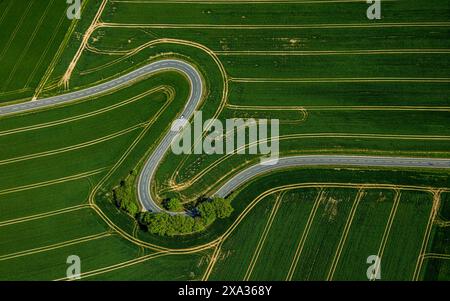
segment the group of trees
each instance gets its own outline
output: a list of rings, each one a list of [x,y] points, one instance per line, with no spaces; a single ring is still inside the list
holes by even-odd
[[[230,201],[223,198],[212,198],[214,199],[202,202],[198,205],[196,209],[199,215],[205,224],[207,226],[214,222],[217,218],[222,219],[230,216],[233,211],[233,207],[231,206]]]
[[[135,216],[139,211],[135,198],[134,189],[134,182],[136,175],[134,171],[131,171],[125,179],[121,181],[119,185],[113,189],[113,199],[117,206],[131,215]]]
[[[166,210],[174,212],[183,211],[184,208],[181,202],[178,198],[172,198],[165,200],[163,203],[163,205]]]
[[[191,215],[171,215],[167,213],[158,213],[144,212],[138,215],[138,222],[147,229],[150,233],[165,236],[171,236],[183,234],[187,234],[204,230],[209,225],[213,223],[217,218],[222,219],[230,216],[233,211],[230,201],[222,198],[214,198],[200,203],[191,213]]]
[[[197,207],[193,208],[188,215],[179,214],[173,215],[166,213],[139,212],[134,189],[134,184],[136,177],[136,173],[132,170],[125,179],[121,181],[119,185],[113,189],[113,200],[118,207],[136,218],[141,225],[151,233],[163,236],[171,236],[198,232],[203,230],[217,219],[222,219],[230,216],[233,210],[229,200],[222,198],[218,198],[206,199],[200,202]],[[184,206],[178,198],[172,198],[164,201],[163,204],[166,210],[173,212],[183,212]]]
[[[171,215],[167,213],[161,213],[143,212],[139,214],[138,219],[139,223],[145,227],[150,233],[155,234],[162,236],[171,236],[190,233],[197,232],[204,230],[205,226],[202,220],[198,217],[194,217],[183,215]]]

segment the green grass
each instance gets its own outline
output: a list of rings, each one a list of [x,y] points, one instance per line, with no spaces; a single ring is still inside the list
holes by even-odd
[[[428,246],[427,253],[446,254],[450,254],[450,246],[448,242],[449,242],[450,238],[449,236],[450,232],[450,228],[447,224],[447,226],[440,225],[436,222],[433,226],[433,230],[431,236],[430,242]]]
[[[230,86],[230,96],[229,103],[234,105],[261,106],[273,106],[277,105],[310,107],[333,106],[424,106],[430,107],[439,106],[447,106],[450,100],[449,91],[449,85],[445,83],[403,83],[396,82],[392,83],[363,82],[347,83],[272,83],[232,82]],[[271,90],[271,94],[266,92]]]
[[[28,221],[16,224],[4,226],[0,228],[0,232],[2,236],[2,240],[0,244],[0,255],[3,256],[10,254],[29,250],[35,248],[42,247],[91,235],[98,234],[107,230],[107,228],[103,222],[99,220],[95,213],[90,209],[82,209],[37,220]]]
[[[313,111],[308,112],[305,120],[302,121],[304,115],[299,112],[294,116],[295,111],[287,114],[283,112],[276,114],[281,116],[277,116],[269,110],[266,114],[260,112],[261,117],[268,118],[272,115],[279,117],[280,125],[279,131],[281,136],[300,133],[305,134],[338,133],[369,134],[402,135],[417,135],[426,137],[429,136],[448,136],[449,131],[444,122],[449,118],[450,112],[433,112],[433,118],[430,118],[430,113],[423,111],[400,111],[387,113],[381,110],[372,110],[368,111],[360,110],[335,110]],[[248,111],[241,113],[242,111],[232,109],[223,111],[223,114],[219,117],[224,123],[226,119],[235,117],[246,118],[254,117],[255,114]],[[418,122],[415,127],[411,128],[404,120],[414,120]],[[289,126],[289,122],[297,121],[296,126]],[[301,146],[293,149],[301,150]],[[280,142],[281,146],[286,142]]]
[[[323,194],[304,244],[304,249],[300,255],[298,264],[295,268],[292,280],[323,280],[327,279],[328,272],[347,220],[353,203],[355,201],[356,191],[344,189],[327,189],[325,193]]]
[[[430,259],[425,259],[424,261],[428,268],[424,274],[423,275],[424,279],[436,281],[449,281],[450,279],[450,260],[446,259],[442,259],[428,258]]]
[[[13,168],[8,165],[4,165],[0,166],[0,170],[1,174],[0,179],[1,183],[0,188],[3,192],[8,189],[20,188],[26,185],[38,184],[47,181],[57,180],[65,177],[72,176],[100,169],[106,169],[110,168],[123,152],[126,147],[131,144],[137,133],[133,132],[119,137],[107,142],[100,143],[90,146],[69,152],[61,153],[51,156],[37,158],[32,160],[23,161],[15,163]],[[16,170],[27,170],[28,172],[21,174]]]
[[[450,193],[448,192],[443,192],[441,195],[441,209],[439,212],[439,217],[444,221],[450,221]]]
[[[267,29],[201,28],[190,29],[178,28],[174,29],[168,28],[161,29],[157,28],[145,29],[121,28],[101,27],[95,31],[89,43],[96,48],[104,51],[117,50],[131,50],[149,41],[162,37],[194,41],[204,45],[217,52],[240,51],[280,51],[284,52],[295,51],[328,51],[332,50],[339,51],[385,49],[445,49],[449,47],[450,43],[446,38],[449,32],[449,27],[399,27],[394,30],[390,27],[370,28],[286,28],[282,29],[274,28]],[[221,54],[221,59],[227,59]]]
[[[5,221],[13,219],[45,213],[70,207],[82,204],[86,202],[89,194],[92,187],[92,183],[96,182],[104,174],[100,174],[95,176],[80,179],[34,189],[26,190],[0,196],[0,221]]]
[[[203,251],[193,254],[171,255],[164,255],[161,257],[150,259],[141,263],[110,272],[104,273],[87,278],[85,280],[103,280],[114,281],[126,279],[132,281],[132,280],[139,281],[185,281],[200,280],[207,266],[208,258],[210,251]]]
[[[346,237],[342,242],[342,252],[335,258],[339,243],[343,236],[343,231],[356,195],[356,189],[326,188],[324,192],[311,224],[310,230],[306,233],[305,226],[311,211],[317,193],[317,189],[300,189],[287,191],[270,227],[250,276],[250,280],[285,280],[303,232],[306,238],[293,274],[293,280],[326,280],[328,276],[333,260],[337,260],[333,280],[367,280],[366,271],[369,266],[366,262],[368,256],[378,254],[393,205],[394,190],[364,189],[364,194],[355,210],[354,216]],[[381,280],[406,280],[411,278],[410,272],[414,270],[420,249],[422,236],[413,234],[424,233],[429,214],[430,203],[426,193],[414,191],[402,191],[402,197],[395,215],[391,229],[386,235],[386,243],[381,264]],[[209,279],[243,280],[260,241],[276,196],[272,196],[270,203],[264,198],[239,225],[223,244],[220,256]],[[440,279],[446,275],[444,261],[439,274]],[[423,271],[437,268],[425,262]],[[445,233],[435,239],[442,244]],[[406,224],[413,229],[405,231]],[[409,225],[411,220],[415,225]]]
[[[388,224],[389,216],[391,212],[395,195],[392,190],[381,190],[376,189],[372,190],[364,190],[365,194],[361,200],[357,208],[347,237],[343,246],[342,252],[338,258],[338,263],[332,279],[337,280],[367,280],[366,272],[369,265],[366,263],[367,257],[378,254],[381,244],[383,235]],[[400,216],[403,213],[399,212]]]
[[[82,17],[75,25],[72,32],[68,32],[66,35],[67,38],[66,43],[62,49],[62,54],[54,59],[54,69],[50,73],[48,78],[44,83],[44,89],[40,95],[41,98],[50,95],[62,93],[66,90],[61,84],[60,80],[67,70],[73,58],[81,45],[82,39],[82,33],[87,31],[99,9],[102,2],[98,1],[87,0],[82,3],[85,7],[82,12]],[[57,85],[57,89],[52,88],[50,92],[47,86],[52,86]],[[71,89],[75,88],[71,84]]]
[[[364,16],[368,6],[365,2],[338,3],[326,2],[318,3],[269,3],[241,4],[237,3],[223,4],[199,3],[168,3],[163,5],[159,4],[139,3],[113,3],[108,6],[103,16],[104,22],[133,23],[167,24],[238,24],[242,25],[249,24],[270,24],[291,24],[356,23],[368,24],[372,22]],[[448,4],[438,0],[426,1],[416,0],[414,1],[399,1],[383,3],[384,12],[382,22],[411,22],[411,15],[415,16],[414,21],[427,22],[447,21],[449,10]]]
[[[98,114],[52,126],[1,136],[2,143],[12,146],[2,151],[1,155],[3,160],[54,150],[62,149],[84,143],[96,142],[91,145],[82,145],[76,149],[63,151],[55,154],[0,165],[3,174],[1,189],[7,189],[54,179],[100,168],[112,166],[120,156],[130,145],[142,128],[138,128],[122,135],[103,141],[94,141],[109,135],[114,134],[131,127],[150,120],[167,101],[165,95],[160,92],[141,97],[138,101]],[[97,111],[122,102],[147,90],[149,84],[158,83],[158,80],[150,79],[145,81],[138,83],[134,89],[128,88],[115,94],[104,96],[93,102],[84,102],[66,107],[57,110],[70,114],[63,117],[67,118],[76,117],[96,107]],[[38,115],[43,115],[41,122],[52,122],[54,114],[49,111],[27,115],[32,119]],[[177,95],[170,107],[183,102],[186,91],[181,83]],[[16,124],[20,126],[28,126],[28,123],[22,123],[26,116],[17,118],[7,118],[4,123]],[[177,82],[183,79],[176,74],[166,74],[163,78]],[[160,131],[153,131],[150,143],[159,137]],[[173,117],[173,113],[165,111],[166,120]],[[24,174],[17,174],[17,170],[30,170]],[[131,118],[121,118],[127,115]],[[102,107],[97,106],[102,103]]]
[[[255,206],[251,212],[239,225],[229,238],[225,242],[222,246],[218,259],[209,279],[212,280],[243,280],[254,251],[257,245],[275,203],[276,196],[271,195],[264,198]]]
[[[2,67],[0,71],[0,103],[26,99],[30,99],[64,39],[71,22],[66,16],[67,3],[60,1],[21,1],[5,0],[0,3],[0,25],[2,29],[0,35],[0,63]],[[91,9],[88,4],[87,9]]]
[[[421,271],[421,275],[422,279],[435,280],[450,280],[450,268],[449,264],[450,260],[447,258],[424,258],[424,267]],[[428,245],[427,254],[439,254],[448,256],[450,253],[450,227],[437,224],[434,224],[429,244]]]
[[[381,278],[387,280],[412,280],[416,262],[420,253],[420,251],[432,205],[432,195],[424,192],[403,192],[399,204],[386,245],[381,264]]]
[[[449,68],[449,54],[421,54],[357,55],[348,54],[350,55],[328,56],[282,56],[266,55],[261,58],[261,56],[250,56],[230,55],[221,60],[231,76],[237,78],[268,78],[272,79],[295,78],[305,79],[324,78],[372,78],[381,77],[404,78],[412,78],[416,77],[425,78],[444,78],[448,76]]]
[[[407,156],[424,157],[429,156],[445,158],[449,156],[449,139],[438,139],[430,140],[425,136],[448,136],[449,132],[446,125],[449,117],[449,112],[433,112],[433,118],[430,117],[430,112],[420,111],[339,111],[334,110],[326,111],[309,111],[305,121],[290,125],[282,122],[293,122],[296,117],[294,112],[267,113],[259,111],[257,115],[250,111],[242,111],[227,109],[219,116],[220,120],[235,117],[248,118],[257,116],[261,118],[281,117],[280,136],[296,134],[308,134],[313,136],[300,136],[280,141],[280,151],[283,156],[320,153],[324,154],[331,153],[367,155]],[[181,157],[169,154],[164,160],[156,176],[162,184],[161,187],[167,187],[168,181],[167,174],[173,174],[176,168],[180,167],[175,178],[177,183],[182,184],[214,164],[224,156],[218,155],[186,155],[185,162],[181,165]],[[232,155],[211,169],[191,187],[179,192],[184,198],[192,197],[204,190],[220,184],[216,181],[226,174],[233,175],[241,169],[259,161],[258,155]],[[354,134],[358,135],[371,134],[385,135],[374,139],[369,136],[355,137],[339,137],[347,134]],[[423,139],[405,137],[401,139],[394,137],[389,138],[388,135],[412,135],[423,136]],[[330,132],[331,136],[316,137]],[[414,120],[414,128],[408,121]],[[230,166],[237,169],[230,171]]]
[[[285,280],[299,242],[315,200],[318,195],[318,189],[303,189],[301,190],[291,190],[285,193],[282,198],[280,207],[271,226],[266,239],[263,245],[249,280]]]
[[[82,273],[107,267],[142,256],[139,252],[139,248],[131,244],[127,241],[117,236],[107,236],[93,240],[63,247],[39,253],[32,254],[24,257],[19,257],[0,262],[0,278],[3,280],[54,280],[66,277],[66,271],[68,267],[67,261],[67,257],[71,255],[78,255],[81,261],[81,271]]]

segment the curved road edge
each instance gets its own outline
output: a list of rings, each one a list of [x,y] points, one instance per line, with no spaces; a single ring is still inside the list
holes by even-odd
[[[181,114],[186,119],[193,115],[194,111],[201,101],[203,90],[203,84],[201,76],[195,67],[185,61],[177,59],[163,59],[146,65],[119,77],[95,86],[64,94],[35,100],[24,103],[14,104],[0,107],[0,117],[36,111],[42,109],[54,107],[87,98],[100,95],[126,85],[138,79],[163,70],[175,70],[185,75],[189,81],[190,85],[190,96]],[[150,190],[150,183],[157,168],[171,144],[172,140],[180,131],[169,131],[164,137],[146,162],[139,176],[137,191],[139,201],[145,210],[156,212],[166,211],[159,207],[153,199]],[[176,213],[174,212],[168,212],[171,214],[185,214],[185,212]]]
[[[220,197],[226,197],[241,186],[257,176],[273,171],[279,170],[292,167],[317,166],[349,166],[372,167],[428,168],[440,169],[450,168],[450,159],[423,158],[403,157],[360,156],[342,155],[304,155],[300,156],[281,157],[276,163],[271,165],[263,164],[257,164],[249,167],[234,176],[215,192],[214,195]]]
[[[175,70],[184,74],[190,82],[190,96],[181,114],[183,119],[189,119],[201,101],[203,92],[203,84],[201,76],[195,67],[184,61],[176,59],[165,59],[148,64],[135,70],[110,81],[88,88],[69,93],[22,103],[0,107],[0,117],[10,115],[33,111],[72,102],[89,97],[96,96],[128,84],[136,79],[164,70]],[[329,165],[334,166],[390,167],[411,168],[426,168],[445,169],[450,168],[450,159],[394,157],[356,156],[344,155],[308,155],[302,156],[283,157],[273,164],[256,164],[245,169],[234,176],[212,194],[219,197],[225,197],[243,185],[257,176],[272,171],[291,167]],[[167,212],[171,214],[189,214],[189,212],[169,212],[159,207],[151,196],[150,185],[156,170],[159,164],[170,147],[173,140],[180,132],[181,128],[169,131],[162,139],[145,163],[138,180],[137,191],[139,201],[144,210],[155,212]]]
[[[38,110],[57,106],[73,102],[93,96],[98,96],[107,92],[115,90],[120,87],[124,86],[135,80],[160,71],[162,70],[173,69],[186,73],[182,71],[196,72],[195,68],[186,62],[175,59],[164,59],[148,64],[128,73],[106,82],[87,88],[72,92],[46,98],[43,98],[22,103],[0,106],[0,117],[30,112]]]

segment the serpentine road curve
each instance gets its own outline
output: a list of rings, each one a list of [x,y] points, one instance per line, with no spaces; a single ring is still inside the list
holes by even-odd
[[[201,100],[203,92],[203,85],[201,77],[197,70],[187,62],[176,59],[166,59],[151,63],[110,81],[82,90],[42,99],[0,107],[0,117],[8,115],[23,113],[55,106],[98,95],[125,85],[139,78],[164,70],[175,70],[185,75],[189,81],[191,88],[189,98],[181,114],[183,119],[190,119]],[[216,191],[215,195],[221,197],[226,196],[248,181],[259,175],[275,170],[290,167],[320,165],[345,166],[397,167],[426,168],[450,168],[450,159],[422,158],[392,157],[357,156],[333,155],[312,155],[310,156],[293,156],[281,158],[272,165],[262,164],[253,165],[237,174]],[[145,163],[139,176],[137,189],[139,201],[144,209],[153,212],[161,212],[165,211],[156,204],[151,195],[150,188],[150,183],[159,164],[168,150],[173,139],[180,133],[181,127],[173,129],[166,134]],[[171,214],[180,214],[172,212],[167,212]]]

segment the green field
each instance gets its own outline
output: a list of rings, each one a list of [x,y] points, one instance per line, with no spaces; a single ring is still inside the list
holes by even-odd
[[[449,9],[448,4],[436,0],[424,6],[424,1],[398,1],[386,3],[384,19],[374,24],[363,17],[365,3],[349,3],[238,4],[170,3],[164,5],[153,3],[111,3],[105,10],[102,25],[93,33],[89,49],[80,60],[78,76],[74,73],[73,84],[81,87],[99,72],[112,75],[118,70],[128,69],[130,64],[140,65],[145,58],[172,52],[187,56],[203,68],[217,68],[202,59],[199,51],[191,47],[160,44],[145,46],[150,42],[158,43],[163,38],[193,41],[204,45],[217,55],[227,72],[229,89],[225,107],[218,118],[241,117],[278,118],[283,123],[295,125],[280,127],[280,135],[289,136],[281,145],[281,154],[340,153],[448,157],[449,141],[447,121],[449,117],[448,102],[448,26],[445,22]],[[177,195],[186,200],[192,199],[218,183],[221,174],[231,175],[229,166],[242,167],[258,160],[253,156],[230,156],[218,164],[219,156],[178,156],[168,155],[158,172],[157,192]],[[291,110],[287,111],[271,112],[271,106],[285,107],[296,106],[307,111],[305,118]],[[213,86],[219,79],[207,72],[207,80]],[[186,188],[171,191],[170,187],[173,182]],[[212,104],[219,100],[214,92],[207,101]],[[335,17],[332,24],[328,18],[333,11]],[[202,172],[204,176],[192,180],[193,176]],[[207,103],[201,110],[211,112]],[[414,128],[406,121],[414,120]],[[252,106],[265,107],[255,111]],[[145,15],[153,15],[149,22]],[[184,11],[174,17],[175,11]],[[168,179],[167,174],[177,174]]]
[[[274,202],[264,198],[240,226],[223,244],[217,265],[210,279],[253,280],[367,280],[366,271],[369,266],[365,261],[371,254],[381,254],[381,280],[412,280],[414,268],[419,256],[420,247],[425,235],[425,230],[431,207],[430,195],[422,192],[401,191],[397,200],[393,190],[361,189],[362,194],[358,198],[356,189],[326,188],[322,190],[287,190],[283,192],[280,208],[276,209],[274,218],[270,219],[267,214],[274,206]]]
[[[398,169],[330,166],[288,169],[265,174],[244,185],[230,196],[234,210],[231,217],[215,223],[203,232],[169,238],[152,235],[139,228],[135,219],[119,210],[112,201],[111,190],[133,170],[138,172],[183,107],[191,89],[185,77],[175,71],[162,71],[105,94],[37,112],[0,117],[0,280],[65,280],[68,255],[79,255],[85,280],[366,280],[367,257],[376,254],[381,257],[381,280],[450,280],[450,178],[447,170]],[[366,1],[241,1],[112,1],[85,0],[80,21],[67,20],[65,1],[22,1],[0,0],[0,103],[26,101],[37,95],[44,97],[93,86],[160,59],[177,58],[195,64],[202,76],[206,92],[199,109],[206,118],[279,118],[281,156],[305,154],[348,154],[450,158],[450,40],[450,3],[440,0],[383,1],[383,20],[371,21],[365,17]],[[260,161],[259,155],[176,155],[168,153],[158,168],[151,188],[157,200],[177,196],[186,204],[210,194],[239,171]],[[86,45],[82,45],[82,35],[95,24]],[[71,73],[69,66],[79,49],[80,55]],[[105,2],[96,22],[93,18]]]
[[[4,102],[31,99],[54,58],[58,57],[63,48],[58,49],[68,41],[69,36],[65,36],[71,25],[71,21],[67,19],[65,2],[55,0],[47,1],[20,1],[6,0],[0,2],[0,25],[2,29],[0,35],[0,63],[2,67],[0,71],[0,102]]]

